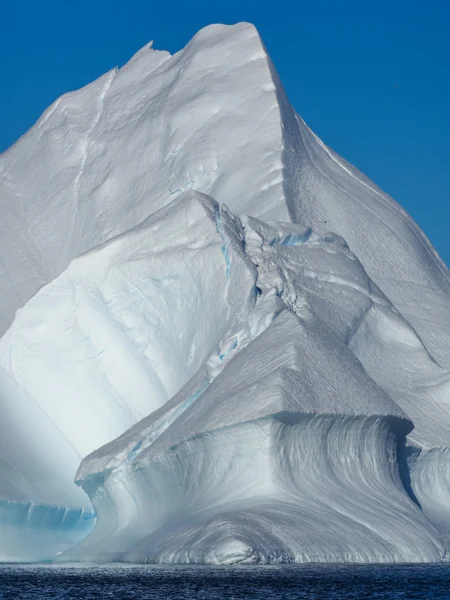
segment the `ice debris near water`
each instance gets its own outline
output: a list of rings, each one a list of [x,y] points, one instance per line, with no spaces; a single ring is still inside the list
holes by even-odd
[[[127,65],[56,101],[26,135],[0,157],[0,476],[0,560],[71,560],[211,563],[215,564],[301,562],[421,562],[447,560],[450,540],[450,281],[448,271],[416,224],[393,200],[327,147],[310,130],[292,108],[256,30],[249,24],[208,26],[175,56],[145,46]]]

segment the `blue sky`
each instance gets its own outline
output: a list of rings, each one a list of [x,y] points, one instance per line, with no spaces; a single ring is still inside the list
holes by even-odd
[[[185,45],[198,29],[213,22],[251,21],[257,26],[277,68],[293,105],[312,128],[325,142],[364,172],[405,207],[424,230],[446,263],[450,265],[450,52],[450,0],[325,0],[229,1],[225,2],[190,0],[128,1],[80,0],[73,2],[24,0],[4,2],[0,22],[0,51],[2,58],[2,78],[0,100],[0,152],[8,147],[33,124],[46,107],[64,92],[81,87],[116,65],[122,66],[135,51],[154,38],[156,48],[175,52]]]

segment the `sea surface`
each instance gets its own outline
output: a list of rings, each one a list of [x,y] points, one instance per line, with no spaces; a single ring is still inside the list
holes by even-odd
[[[416,565],[376,566],[318,565],[223,567],[116,565],[0,565],[0,596],[2,600],[48,599],[91,600],[112,599],[116,600],[129,599],[175,600],[194,599],[234,600],[247,599],[261,600],[284,599],[344,600],[373,598],[378,599],[450,599],[450,565]]]

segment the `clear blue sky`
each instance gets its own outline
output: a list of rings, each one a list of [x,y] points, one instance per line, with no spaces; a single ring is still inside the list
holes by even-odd
[[[69,2],[50,0],[12,0],[3,2],[0,21],[0,50],[2,61],[0,104],[0,151],[4,150],[30,127],[48,105],[64,92],[83,86],[114,66],[121,66],[143,45],[154,38],[156,48],[175,52],[184,46],[198,29],[213,22],[233,23],[243,20],[253,22],[259,30],[285,85],[292,104],[314,130],[325,142],[364,172],[408,210],[423,229],[449,266],[450,258],[450,0],[229,0],[225,2],[188,0],[125,0],[121,2],[100,0]]]

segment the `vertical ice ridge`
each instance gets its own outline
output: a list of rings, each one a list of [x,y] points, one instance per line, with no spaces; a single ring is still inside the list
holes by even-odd
[[[81,142],[81,157],[79,171],[75,178],[73,183],[74,195],[74,212],[71,220],[72,226],[67,238],[71,241],[72,235],[81,227],[82,229],[85,225],[85,220],[83,217],[78,225],[79,209],[80,203],[82,200],[80,193],[81,182],[89,156],[89,148],[90,140],[93,136],[94,132],[100,121],[104,110],[104,103],[107,95],[115,79],[118,69],[114,69],[105,77],[105,81],[100,90],[98,98],[99,105],[93,120],[90,126],[86,131]],[[70,246],[68,244],[66,252],[66,257],[69,261],[71,257],[68,253]]]
[[[229,243],[223,228],[222,221],[222,215],[221,213],[222,209],[220,206],[216,206],[214,210],[214,216],[215,220],[216,230],[220,237],[222,241],[222,245],[221,249],[225,260],[226,266],[226,279],[230,278],[229,277],[230,269],[230,260],[228,251],[228,247]]]

